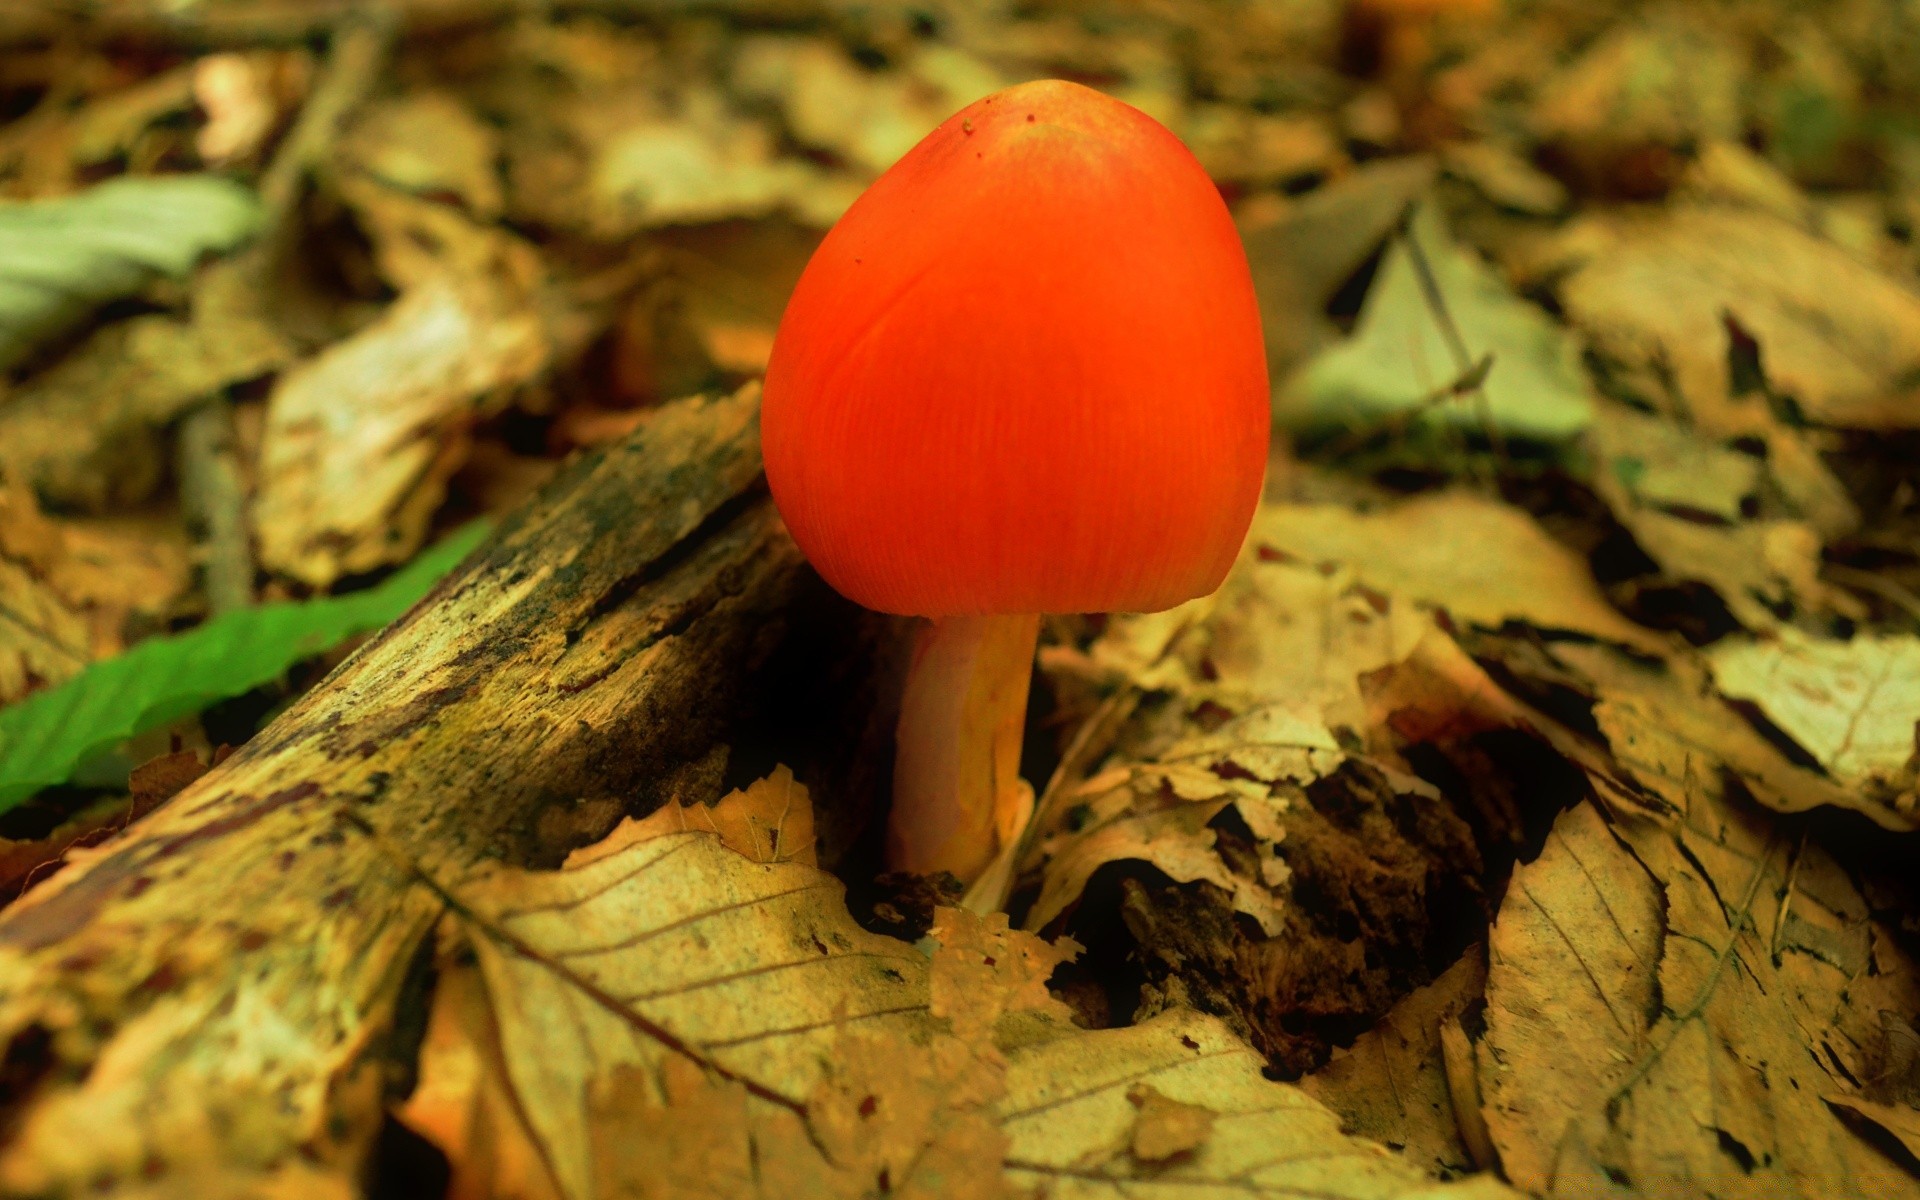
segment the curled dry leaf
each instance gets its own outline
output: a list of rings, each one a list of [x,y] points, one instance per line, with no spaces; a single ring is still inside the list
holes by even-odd
[[[535,303],[538,267],[531,248],[509,235],[474,225],[453,210],[369,187],[354,192],[379,232],[382,269],[406,290],[374,323],[283,374],[269,398],[254,516],[262,564],[313,586],[326,587],[340,577],[404,560],[421,547],[451,477],[465,459],[470,427],[548,365],[551,343]]]
[[[1920,1196],[1920,1182],[1847,1127],[1820,1097],[1853,1094],[1879,1070],[1881,1010],[1909,1011],[1920,998],[1920,974],[1873,920],[1847,873],[1815,845],[1788,843],[1759,815],[1700,799],[1693,811],[1666,823],[1632,819],[1611,829],[1588,804],[1562,816],[1539,860],[1519,870],[1492,934],[1486,1034],[1478,1048],[1486,1117],[1509,1179],[1532,1192],[1576,1195],[1603,1175],[1648,1194]]]
[[[1594,488],[1641,547],[1673,580],[1700,580],[1717,591],[1736,620],[1753,631],[1778,628],[1785,613],[1822,614],[1850,607],[1850,599],[1820,581],[1822,535],[1783,496],[1764,459],[1718,443],[1694,430],[1611,404],[1602,406],[1588,436],[1595,457]]]
[[[1297,1071],[1314,1067],[1328,1051],[1324,1030],[1298,1022],[1298,1013],[1371,1021],[1430,976],[1423,950],[1445,904],[1478,894],[1482,859],[1473,830],[1450,800],[1395,759],[1361,754],[1362,746],[1395,747],[1377,736],[1361,678],[1406,658],[1427,637],[1446,638],[1415,605],[1357,582],[1350,568],[1320,570],[1278,551],[1267,538],[1273,509],[1262,514],[1245,552],[1219,593],[1178,613],[1115,619],[1084,654],[1055,651],[1046,662],[1055,674],[1078,673],[1148,692],[1045,795],[1022,877],[1039,885],[1024,919],[1029,928],[1075,927],[1076,910],[1097,873],[1118,866],[1125,923],[1147,980],[1136,1017],[1182,1002],[1233,1014],[1263,1052]],[[1497,819],[1488,817],[1488,836],[1509,836]]]
[[[1772,641],[1729,639],[1707,651],[1715,680],[1725,696],[1752,704],[1810,755],[1833,779],[1874,807],[1884,806],[1909,825],[1920,822],[1920,796],[1915,792],[1920,760],[1915,731],[1920,729],[1920,639],[1909,635],[1860,635],[1848,641],[1815,640],[1785,629]]]

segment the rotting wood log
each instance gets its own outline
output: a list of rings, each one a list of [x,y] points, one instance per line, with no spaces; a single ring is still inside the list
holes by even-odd
[[[670,405],[623,443],[571,466],[409,614],[363,648],[238,753],[115,840],[92,851],[0,915],[0,1191],[13,1196],[162,1189],[214,1163],[243,1170],[355,1164],[378,1129],[394,1033],[402,992],[415,984],[440,904],[413,880],[407,860],[447,881],[486,857],[534,858],[539,813],[576,797],[640,797],[711,754],[754,664],[769,655],[801,566],[760,482],[756,390]]]

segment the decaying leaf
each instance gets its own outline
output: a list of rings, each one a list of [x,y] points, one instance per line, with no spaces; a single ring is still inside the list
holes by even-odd
[[[1557,291],[1569,316],[1597,350],[1636,374],[1639,392],[1672,416],[1722,436],[1754,435],[1773,422],[1766,398],[1732,375],[1729,365],[1735,337],[1729,320],[1757,341],[1766,380],[1818,425],[1870,429],[1913,428],[1917,418],[1907,379],[1920,363],[1920,292],[1790,221],[1753,209],[1677,207],[1657,214],[1624,213],[1588,216],[1575,223],[1538,265],[1541,274],[1565,272]]]
[[[997,1109],[1009,1142],[1007,1170],[1014,1183],[1084,1200],[1202,1196],[1402,1198],[1406,1197],[1510,1197],[1516,1194],[1488,1175],[1457,1184],[1433,1184],[1405,1162],[1342,1134],[1338,1118],[1298,1089],[1265,1080],[1260,1059],[1213,1018],[1176,1010],[1137,1026],[1095,1031],[1047,1042],[1010,1055],[1006,1096]],[[1145,1082],[1166,1102],[1214,1113],[1205,1141],[1159,1165],[1143,1162],[1133,1153],[1141,1110],[1130,1097]]]
[[[259,221],[258,204],[250,191],[215,175],[113,180],[71,198],[0,207],[0,314],[0,368],[17,364],[39,341],[78,320],[100,303],[138,290],[158,275],[183,276],[203,254],[232,248],[253,234]]]
[[[1369,292],[1353,337],[1311,361],[1289,387],[1291,401],[1280,409],[1283,418],[1298,426],[1339,429],[1395,420],[1407,426],[1448,427],[1556,444],[1577,435],[1591,419],[1591,399],[1573,340],[1543,312],[1515,296],[1492,270],[1450,239],[1435,209],[1424,205],[1401,238],[1392,243]],[[1492,369],[1478,388],[1451,390],[1485,355],[1492,355]]]
[[[1715,681],[1726,696],[1756,705],[1766,718],[1795,741],[1841,785],[1891,809],[1909,822],[1920,819],[1920,797],[1914,793],[1920,758],[1920,639],[1907,635],[1860,635],[1848,641],[1818,641],[1785,629],[1772,641],[1729,639],[1708,651]]]
[[[404,560],[421,546],[449,479],[463,462],[472,425],[545,367],[552,347],[534,300],[538,267],[529,248],[509,235],[475,226],[450,209],[374,190],[358,192],[384,233],[382,267],[407,289],[376,322],[282,374],[269,400],[258,495],[253,513],[263,565],[319,588],[338,578]]]
[[[1487,1119],[1509,1178],[1530,1191],[1575,1195],[1600,1173],[1650,1194],[1920,1196],[1920,1182],[1840,1121],[1821,1096],[1858,1093],[1858,1081],[1872,1076],[1871,1045],[1882,1008],[1911,1005],[1920,995],[1920,973],[1872,920],[1848,875],[1817,846],[1788,844],[1757,814],[1703,802],[1671,822],[1630,821],[1612,829],[1584,804],[1563,816],[1539,861],[1521,869],[1494,928],[1486,1033],[1478,1048]]]
[[[1604,600],[1585,561],[1554,540],[1523,511],[1460,490],[1419,497],[1383,511],[1363,514],[1343,505],[1275,506],[1263,511],[1251,536],[1258,543],[1311,563],[1346,563],[1370,587],[1444,609],[1456,619],[1495,629],[1507,621],[1522,621],[1544,630],[1572,631],[1656,652],[1662,641],[1624,617]]]
[[[1476,1160],[1462,1136],[1461,1122],[1478,1118],[1478,1107],[1460,1113],[1449,1085],[1449,1064],[1442,1044],[1447,1030],[1484,993],[1487,967],[1484,951],[1477,946],[1434,982],[1411,993],[1372,1029],[1300,1082],[1306,1092],[1341,1116],[1348,1132],[1387,1144],[1437,1176],[1469,1174]]]
[[[478,965],[437,1001],[419,1088],[400,1115],[451,1155],[458,1196],[855,1198],[880,1192],[929,1200],[1010,1200],[1045,1182],[1052,1195],[1148,1196],[1220,1189],[1257,1197],[1314,1194],[1363,1200],[1432,1195],[1511,1196],[1488,1178],[1436,1192],[1417,1168],[1340,1133],[1337,1118],[1297,1089],[1265,1080],[1259,1057],[1212,1018],[1176,1011],[1131,1029],[1076,1031],[1044,985],[1064,951],[961,910],[940,911],[931,962],[912,947],[860,931],[846,914],[834,879],[799,863],[755,862],[706,833],[669,831],[630,821],[553,873],[494,868],[456,886],[458,925]],[[724,801],[764,818],[803,802],[764,783]]]
[[[610,240],[646,228],[790,211],[803,220],[830,225],[859,192],[857,188],[802,160],[780,155],[770,128],[732,111],[717,92],[695,92],[684,99],[681,113],[627,128],[602,146],[591,171],[589,221],[596,234]]]
[[[732,65],[732,84],[746,97],[778,104],[794,137],[807,146],[837,154],[869,176],[883,171],[951,114],[1012,81],[957,48],[938,46],[919,48],[908,61],[892,71],[874,72],[861,68],[839,44],[819,38],[764,36],[745,41]]]
[[[1046,666],[1156,692],[1119,711],[1120,719],[1044,797],[1023,876],[1039,884],[1024,919],[1031,929],[1073,923],[1087,885],[1109,865],[1122,877],[1124,919],[1148,978],[1135,1019],[1174,1004],[1195,1003],[1235,1015],[1262,1051],[1298,1071],[1317,1066],[1328,1050],[1325,1035],[1287,1015],[1305,1012],[1375,1019],[1405,990],[1429,978],[1419,957],[1446,898],[1474,895],[1482,860],[1460,812],[1431,784],[1414,776],[1385,738],[1376,738],[1363,680],[1443,633],[1412,602],[1361,584],[1349,568],[1321,570],[1275,548],[1267,538],[1269,508],[1221,591],[1181,612],[1115,620],[1084,654],[1052,653]],[[1488,815],[1487,836],[1505,838],[1505,818]]]
[[[159,314],[139,316],[101,328],[48,368],[28,379],[0,409],[0,466],[50,500],[94,511],[140,500],[150,494],[165,472],[161,432],[192,405],[229,387],[262,378],[290,362],[295,352],[283,334],[257,315],[225,312],[209,305],[198,305],[186,320]]]
[[[1845,607],[1849,601],[1819,579],[1822,534],[1787,502],[1763,458],[1729,447],[1667,421],[1609,404],[1601,409],[1588,435],[1595,456],[1594,487],[1640,546],[1672,580],[1699,580],[1714,588],[1743,627],[1756,630],[1774,629],[1794,613],[1818,615]]]
[[[136,615],[157,627],[171,604],[188,588],[189,571],[185,547],[178,537],[136,521],[57,521],[42,514],[30,491],[0,476],[0,706],[14,702],[40,686],[65,681],[95,659],[118,653],[130,635],[128,625]]]
[[[1305,799],[1299,789],[1326,776],[1346,760],[1336,739],[1315,717],[1278,705],[1253,709],[1212,732],[1179,740],[1149,762],[1115,765],[1054,800],[1067,828],[1048,843],[1045,884],[1027,917],[1029,928],[1044,928],[1075,902],[1095,871],[1111,862],[1130,859],[1152,864],[1177,882],[1208,881],[1231,895],[1234,909],[1253,918],[1269,937],[1281,933],[1287,919],[1274,893],[1291,875],[1278,844],[1284,839],[1282,812]],[[1237,873],[1219,854],[1210,822],[1231,805],[1255,833],[1261,864],[1253,879]],[[1401,778],[1395,784],[1418,793],[1424,785]]]

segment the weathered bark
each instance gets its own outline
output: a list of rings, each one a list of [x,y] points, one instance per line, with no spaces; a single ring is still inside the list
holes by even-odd
[[[450,882],[485,857],[536,858],[541,816],[563,801],[613,797],[634,808],[691,762],[714,762],[713,745],[735,713],[740,683],[773,646],[800,564],[758,481],[757,396],[750,390],[726,399],[681,402],[606,454],[577,463],[420,604],[229,760],[137,825],[0,914],[0,1191],[18,1195],[162,1185],[212,1161],[240,1168],[353,1161],[377,1128],[396,1011],[441,906],[412,870]]]

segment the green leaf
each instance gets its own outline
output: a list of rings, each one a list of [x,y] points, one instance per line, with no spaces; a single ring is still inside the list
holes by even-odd
[[[202,175],[114,179],[76,195],[50,200],[0,205],[0,370],[16,365],[41,340],[77,322],[102,303],[137,292],[159,274],[182,278],[205,253],[229,250],[256,233],[262,218],[259,202],[251,190],[222,176]]]
[[[1506,437],[1548,444],[1564,443],[1579,434],[1593,419],[1592,402],[1574,339],[1543,311],[1515,295],[1492,269],[1453,241],[1434,209],[1423,205],[1410,228],[1472,365],[1491,355],[1491,368],[1483,384],[1484,404],[1471,394],[1442,395],[1456,383],[1471,381],[1472,370],[1461,366],[1404,238],[1392,241],[1367,295],[1353,336],[1319,355],[1295,379],[1279,410],[1280,420],[1305,430],[1362,429],[1397,422],[1434,428],[1443,423],[1476,434],[1487,419]]]
[[[275,679],[296,662],[321,654],[353,635],[381,627],[405,612],[477,545],[488,529],[477,521],[441,541],[374,588],[341,596],[270,604],[222,615],[182,635],[148,640],[117,657],[96,663],[64,683],[0,711],[0,812],[45,788],[68,782],[82,763],[137,734],[197,714],[212,704],[242,694]]]

